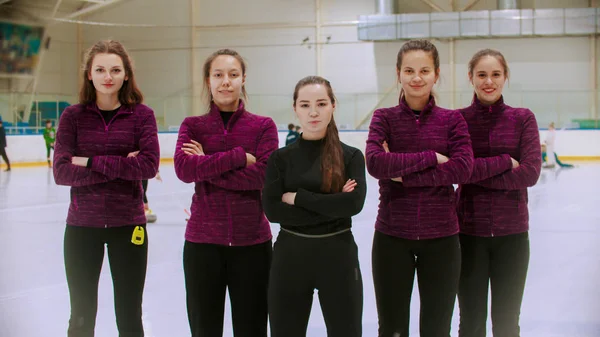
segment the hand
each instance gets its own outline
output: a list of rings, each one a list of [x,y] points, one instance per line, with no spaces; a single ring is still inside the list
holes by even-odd
[[[514,169],[520,166],[520,163],[518,161],[511,157],[512,167]]]
[[[403,182],[402,177],[397,177],[399,178],[393,178],[390,180],[402,183]]]
[[[352,192],[357,185],[357,183],[355,180],[351,179],[349,179],[345,184],[343,187],[342,192]]]
[[[134,157],[136,157],[139,153],[141,151],[134,151],[136,152],[132,152],[127,155],[127,158]]]
[[[389,146],[385,140],[382,144],[382,146],[384,149],[385,153],[389,153],[390,152],[389,147]]]
[[[191,139],[191,143],[184,143],[182,149],[186,154],[191,156],[196,155],[204,156],[205,155],[203,151],[202,145],[196,141],[192,140]]]
[[[282,195],[282,202],[286,203],[290,205],[294,205],[296,194],[296,192],[287,192]]]
[[[246,153],[246,166],[250,166],[256,163],[256,157],[249,153]]]
[[[157,175],[155,176],[156,180],[157,180],[161,182],[163,181],[161,176],[160,173],[157,172]]]
[[[71,159],[72,164],[78,166],[85,167],[87,166],[88,158],[86,157],[72,157],[72,161]]]
[[[436,152],[437,162],[438,164],[442,164],[448,162],[449,160],[449,158],[443,155]]]

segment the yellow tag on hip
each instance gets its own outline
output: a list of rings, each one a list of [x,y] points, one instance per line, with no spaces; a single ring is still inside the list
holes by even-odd
[[[136,245],[143,245],[145,237],[145,233],[144,228],[140,226],[136,226],[133,232],[131,242]]]

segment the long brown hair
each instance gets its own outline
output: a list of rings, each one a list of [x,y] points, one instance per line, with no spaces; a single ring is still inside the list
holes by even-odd
[[[438,51],[434,44],[428,40],[422,39],[415,40],[411,40],[403,44],[397,55],[397,62],[396,67],[399,75],[401,71],[403,57],[407,52],[414,51],[423,51],[429,53],[431,56],[433,61],[436,75],[440,73],[440,60]],[[400,96],[401,100],[404,96],[404,89],[401,89]],[[398,74],[398,82],[400,78]]]
[[[88,77],[90,73],[94,57],[98,54],[114,54],[120,57],[123,63],[125,74],[128,79],[124,81],[118,95],[119,102],[123,105],[135,105],[143,102],[143,95],[137,86],[133,70],[132,60],[124,47],[120,42],[112,40],[103,40],[96,43],[86,51],[83,66],[83,80],[79,94],[79,103],[83,104],[96,103],[96,89],[92,81]]]
[[[234,50],[230,49],[220,49],[209,56],[205,61],[203,65],[203,95],[205,96],[206,100],[210,108],[210,102],[212,102],[213,98],[209,83],[210,75],[210,71],[213,61],[219,56],[224,55],[228,55],[233,57],[240,63],[242,70],[242,76],[245,76],[247,67],[246,63],[239,53]],[[248,101],[247,91],[244,84],[242,87],[242,94],[243,100]]]
[[[321,190],[324,192],[341,192],[345,182],[345,168],[343,160],[343,152],[338,130],[333,116],[328,124],[321,156],[321,163],[322,181]],[[299,90],[305,86],[318,84],[326,87],[327,93],[332,103],[335,107],[337,101],[333,92],[330,82],[324,78],[317,76],[309,76],[300,80],[296,85],[293,97],[293,105],[295,108],[298,97]]]

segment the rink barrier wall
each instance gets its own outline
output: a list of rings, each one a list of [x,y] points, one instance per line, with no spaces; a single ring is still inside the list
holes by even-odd
[[[559,156],[560,160],[569,161],[600,161],[600,130],[561,130],[556,132],[556,151]],[[43,166],[47,165],[46,158],[46,149],[44,140],[41,135],[9,135],[7,138],[7,154],[13,167]],[[161,151],[161,162],[172,162],[177,138],[177,133],[171,132],[159,133],[159,139]],[[340,133],[340,138],[345,144],[358,148],[364,153],[368,131],[348,131],[342,130]],[[279,145],[284,147],[287,131],[279,131]],[[548,130],[540,130],[540,139],[543,141]],[[1,167],[5,167],[4,162]]]

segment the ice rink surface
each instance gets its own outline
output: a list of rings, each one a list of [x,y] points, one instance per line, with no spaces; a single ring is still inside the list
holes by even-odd
[[[521,317],[521,337],[600,337],[600,163],[583,163],[572,169],[544,169],[537,185],[529,190],[531,258]],[[70,188],[56,185],[49,167],[15,168],[10,172],[0,172],[0,337],[46,337],[65,336],[69,315],[69,300],[63,261],[63,239]],[[144,323],[147,337],[171,337],[190,336],[186,310],[182,262],[183,236],[185,228],[185,208],[189,209],[194,186],[177,180],[172,164],[166,163],[160,169],[164,182],[150,180],[148,194],[151,209],[159,216],[157,222],[148,225],[149,257],[144,303]],[[378,201],[377,181],[368,176],[368,196],[363,211],[354,218],[353,232],[358,244],[364,285],[363,337],[377,337],[377,316],[371,271],[371,247]],[[106,258],[100,280],[96,337],[116,337],[117,333],[114,315],[112,285]],[[326,331],[316,294],[307,335],[311,337],[326,337]],[[416,286],[413,294],[411,318],[411,336],[418,336],[418,292]],[[226,308],[224,336],[232,336],[230,311]],[[457,336],[458,308],[454,313],[452,336]],[[274,224],[272,229],[275,240],[280,228]],[[491,337],[491,327],[488,322],[488,333]]]

